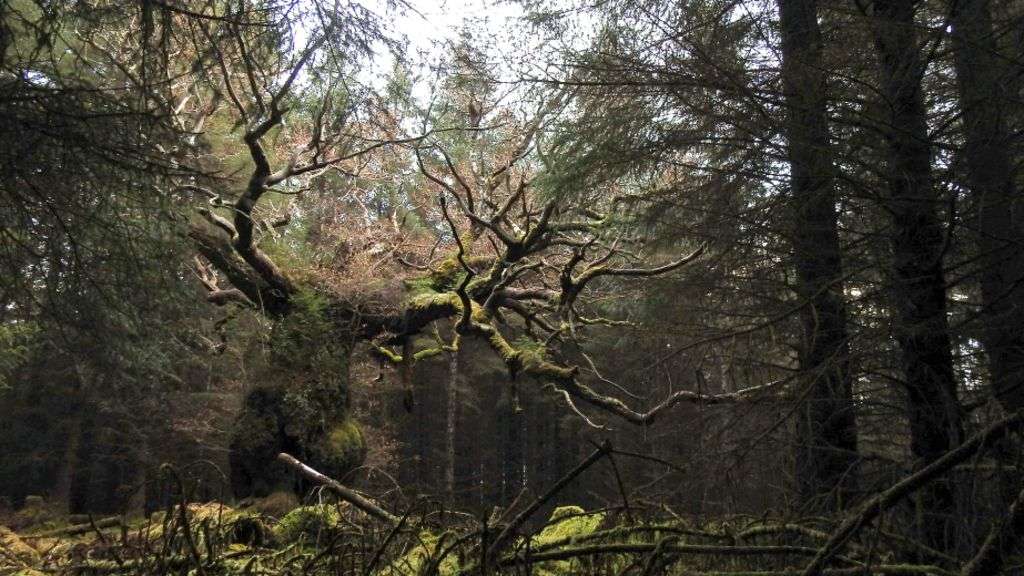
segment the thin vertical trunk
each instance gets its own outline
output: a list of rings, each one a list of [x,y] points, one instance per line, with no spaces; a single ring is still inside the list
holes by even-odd
[[[524,486],[523,477],[524,466],[523,441],[523,414],[513,387],[509,391],[509,398],[504,425],[504,455],[502,468],[503,486],[502,503],[506,505],[516,498]]]
[[[888,112],[886,135],[888,195],[886,206],[892,217],[892,297],[895,314],[894,331],[900,350],[907,394],[912,453],[919,465],[932,461],[959,443],[962,433],[946,311],[946,284],[943,271],[944,233],[937,211],[939,199],[931,179],[931,153],[921,84],[924,70],[914,26],[914,0],[874,0],[873,33],[879,61],[882,92]],[[923,494],[925,537],[930,545],[944,549],[946,519],[954,512],[953,490],[947,485],[939,484]]]
[[[56,476],[56,480],[50,500],[55,503],[59,503],[64,511],[69,511],[71,506],[71,498],[73,481],[81,464],[79,460],[79,453],[81,445],[83,416],[77,411],[67,424],[68,433],[66,446],[62,463]]]
[[[552,485],[565,475],[569,469],[568,458],[575,448],[574,439],[567,429],[561,414],[555,412],[552,416],[552,424],[550,444],[551,450],[550,471],[548,485]],[[569,485],[566,491],[566,499],[574,497],[574,485]]]
[[[68,494],[68,513],[73,514],[80,514],[92,511],[93,501],[92,503],[94,478],[93,477],[94,459],[96,452],[96,425],[94,413],[90,411],[85,414],[79,423],[78,444],[75,456],[75,464],[71,471],[70,484]]]
[[[459,368],[459,349],[457,346],[449,356],[449,375],[446,398],[446,442],[445,446],[446,456],[445,478],[446,492],[450,502],[454,502],[455,490],[455,466],[456,462],[455,443],[457,407],[457,395]]]
[[[1012,140],[1005,115],[1012,109],[1012,96],[1007,93],[1012,75],[1000,60],[993,34],[989,0],[954,0],[951,7],[954,63],[959,87],[964,139],[963,154],[967,167],[968,184],[977,207],[977,224],[980,237],[980,281],[984,311],[984,345],[990,361],[990,373],[994,394],[1008,410],[1024,407],[1024,304],[1024,288],[1021,284],[1024,260],[1021,206],[1013,179],[1011,153]]]
[[[803,336],[801,366],[811,388],[798,418],[797,478],[802,499],[828,509],[842,506],[856,483],[857,433],[852,394],[835,187],[835,169],[829,139],[826,78],[822,66],[822,40],[817,18],[817,0],[779,0],[782,47],[782,73],[787,111],[785,128],[791,176],[791,200],[793,207],[793,255],[797,276],[796,292],[804,305],[802,312]]]

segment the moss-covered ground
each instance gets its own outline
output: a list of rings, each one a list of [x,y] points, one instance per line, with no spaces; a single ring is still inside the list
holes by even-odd
[[[501,518],[483,525],[467,516],[447,514],[404,515],[399,525],[383,525],[345,504],[318,497],[302,506],[293,497],[279,493],[237,508],[214,502],[173,506],[149,516],[95,519],[80,525],[49,518],[46,522],[13,530],[0,525],[0,575],[37,576],[48,574],[212,575],[343,575],[388,576],[512,574],[555,576],[575,574],[761,576],[799,574],[827,537],[829,526],[822,520],[806,523],[760,518],[737,517],[700,523],[679,518],[643,521],[617,510],[587,511],[575,506],[557,507],[547,520],[513,538],[502,549],[485,552],[503,526]],[[909,547],[905,541],[882,538],[871,542],[850,542],[824,574],[950,575],[957,573],[955,561],[939,551]]]

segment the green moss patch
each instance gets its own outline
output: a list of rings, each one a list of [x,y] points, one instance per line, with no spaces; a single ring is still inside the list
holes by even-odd
[[[406,553],[379,572],[377,576],[410,576],[424,574],[427,568],[437,561],[437,555],[443,552],[445,547],[442,538],[429,531],[422,531],[418,536],[417,543]],[[447,554],[437,566],[436,575],[441,576],[454,576],[460,573],[460,568],[457,556],[453,554]]]
[[[283,544],[289,544],[303,541],[308,542],[316,542],[323,535],[335,529],[340,521],[340,516],[337,506],[333,504],[319,504],[308,506],[301,506],[291,511],[282,518],[273,529],[273,533],[277,541]]]

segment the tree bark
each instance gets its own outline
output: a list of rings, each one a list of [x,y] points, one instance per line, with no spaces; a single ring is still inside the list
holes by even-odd
[[[892,214],[891,233],[892,250],[891,291],[894,310],[894,335],[900,349],[907,397],[912,453],[919,466],[934,461],[959,443],[962,435],[961,418],[953,369],[946,305],[946,284],[943,267],[945,236],[937,211],[939,199],[931,179],[931,152],[921,83],[924,70],[914,26],[915,7],[912,0],[874,0],[872,21],[874,41],[878,57],[882,94],[887,110],[885,134],[888,161],[886,209]],[[925,511],[925,538],[932,547],[944,549],[945,520],[954,512],[953,490],[946,484],[941,484],[923,492],[921,505]]]
[[[821,60],[822,42],[819,25],[817,0],[779,0],[782,47],[782,74],[787,112],[785,129],[790,170],[791,201],[793,206],[793,258],[797,275],[796,293],[804,305],[801,315],[802,323],[801,369],[807,376],[810,391],[798,417],[797,481],[803,501],[834,509],[848,501],[848,493],[856,486],[857,433],[852,394],[835,187],[835,170],[829,138],[826,79]]]
[[[1012,139],[1005,116],[1012,109],[1013,100],[1008,92],[1012,75],[1001,63],[993,34],[989,0],[954,0],[951,4],[953,55],[960,95],[964,141],[962,152],[967,168],[967,182],[976,205],[980,251],[980,282],[984,312],[983,343],[989,358],[990,375],[994,394],[1009,411],[1024,406],[1024,319],[1024,252],[1020,249],[1024,236],[1020,201],[1013,178],[1011,154]]]

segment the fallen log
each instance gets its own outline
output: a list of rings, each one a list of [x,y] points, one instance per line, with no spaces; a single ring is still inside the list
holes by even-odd
[[[278,460],[286,464],[297,471],[306,478],[324,486],[343,500],[348,502],[360,510],[378,519],[394,525],[399,522],[399,518],[384,509],[372,501],[335,480],[319,472],[290,455],[282,452],[278,456]]]
[[[121,525],[121,517],[117,516],[100,519],[93,522],[89,522],[72,525],[35,534],[28,534],[20,537],[24,539],[29,538],[51,538],[61,536],[73,536],[100,529],[116,527]]]

